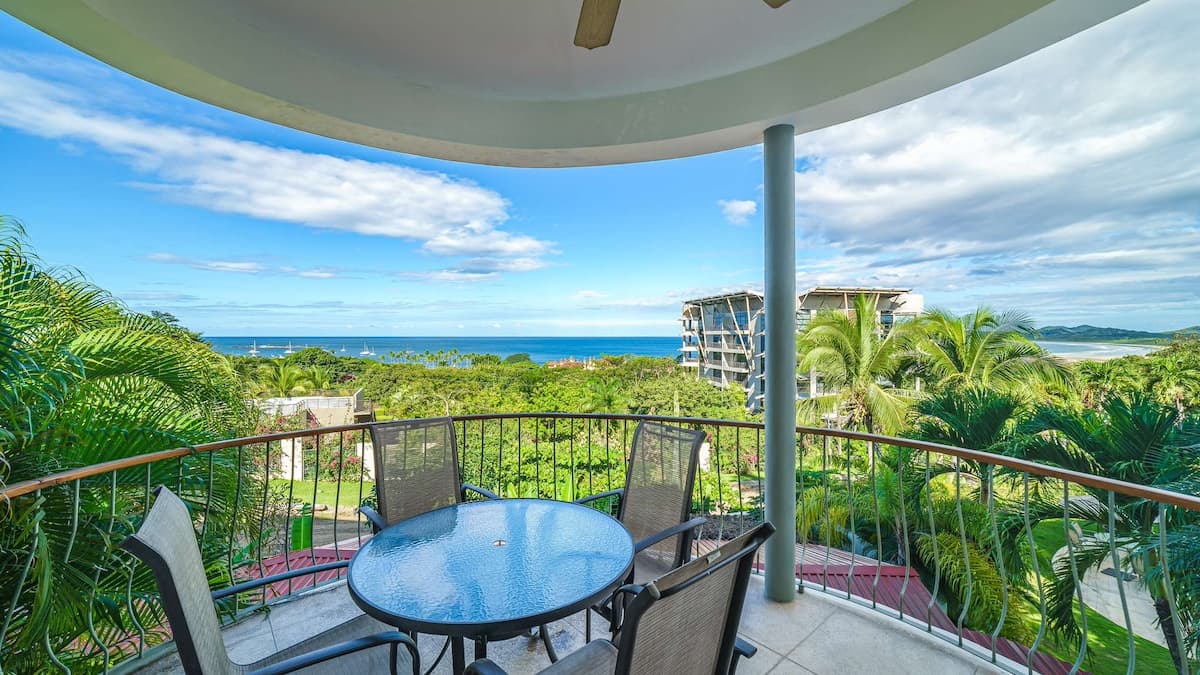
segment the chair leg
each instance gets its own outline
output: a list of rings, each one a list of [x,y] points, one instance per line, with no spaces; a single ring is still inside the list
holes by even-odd
[[[391,675],[398,675],[398,646],[396,643],[392,643],[390,647],[389,664],[389,668]]]
[[[585,644],[590,643],[591,637],[591,622],[592,624],[591,615],[592,611],[590,607],[585,610]]]
[[[547,625],[543,625],[539,627],[542,640],[546,648],[549,659],[553,663],[558,662],[558,656],[552,644],[549,630]]]

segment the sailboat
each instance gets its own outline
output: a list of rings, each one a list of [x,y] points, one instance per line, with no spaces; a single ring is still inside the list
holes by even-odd
[[[364,349],[360,353],[361,356],[373,356],[376,354],[370,350],[368,346],[364,342]]]
[[[294,353],[294,350],[291,342],[289,341],[288,345],[284,352],[284,354],[290,354]]]
[[[346,348],[345,345],[343,345],[340,350],[340,352],[346,352]]]
[[[257,347],[256,341],[252,341],[252,347],[248,350],[248,355],[253,357],[258,355],[259,351]]]

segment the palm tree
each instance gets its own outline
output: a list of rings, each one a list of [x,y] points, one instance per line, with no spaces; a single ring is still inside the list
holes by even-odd
[[[1188,362],[1182,353],[1162,354],[1150,363],[1150,388],[1161,402],[1174,406],[1178,413],[1181,423],[1186,412],[1186,402],[1200,393],[1200,372],[1194,364]]]
[[[1141,391],[1144,387],[1138,375],[1124,358],[1106,361],[1086,361],[1075,364],[1074,368],[1081,401],[1085,408],[1098,409],[1104,400],[1115,394],[1126,392]]]
[[[312,366],[306,370],[304,374],[306,380],[318,393],[323,395],[333,388],[333,378],[329,369],[321,366]]]
[[[1068,380],[1070,371],[1060,360],[1046,352],[1031,339],[1033,328],[1030,318],[1018,312],[997,313],[985,306],[980,306],[974,312],[958,316],[941,309],[929,310],[919,318],[913,346],[921,363],[940,386],[960,388],[979,387],[1009,390],[1031,383],[1046,385],[1062,384]]]
[[[306,391],[304,384],[309,379],[305,371],[294,365],[279,361],[264,365],[259,368],[257,386],[259,393],[274,397],[286,398],[296,394],[301,394]]]
[[[829,412],[836,414],[849,426],[872,432],[879,430],[890,432],[898,431],[903,425],[909,399],[916,394],[896,387],[892,380],[907,347],[908,326],[899,324],[886,333],[878,318],[876,298],[860,294],[855,298],[853,310],[848,314],[835,310],[823,311],[817,314],[797,341],[799,372],[819,371],[828,393],[809,399],[802,403],[810,417]]]
[[[587,381],[587,399],[585,403],[585,412],[617,414],[626,412],[628,410],[626,397],[623,393],[617,380],[611,377],[598,377]]]
[[[1027,410],[1016,396],[974,387],[963,390],[945,389],[919,401],[916,407],[918,415],[913,433],[914,437],[924,440],[1001,455],[1010,454],[1018,435],[1018,426]],[[987,504],[991,493],[991,468],[969,460],[962,460],[961,464],[979,481],[978,502]]]
[[[1175,408],[1137,394],[1106,399],[1099,411],[1087,410],[1077,412],[1048,407],[1039,410],[1026,427],[1031,434],[1019,452],[1027,459],[1142,485],[1153,485],[1172,490],[1196,493],[1195,471],[1200,458],[1200,428],[1194,420],[1182,420]],[[1165,587],[1160,578],[1146,572],[1159,567],[1159,509],[1156,502],[1132,497],[1114,497],[1116,531],[1108,531],[1108,492],[1080,485],[1090,496],[1091,500],[1072,499],[1067,505],[1074,520],[1092,520],[1100,533],[1088,535],[1075,547],[1073,559],[1080,572],[1111,561],[1110,547],[1114,539],[1118,549],[1131,550],[1121,564],[1138,574],[1155,603],[1163,634],[1177,665],[1181,659]],[[1051,626],[1067,634],[1078,636],[1073,603],[1077,590],[1070,568],[1071,558],[1065,557],[1056,562],[1048,596],[1047,614]],[[1030,506],[1032,520],[1063,518],[1062,497]],[[1195,636],[1200,607],[1183,607],[1185,633]],[[1181,532],[1175,525],[1197,525],[1195,518],[1172,525],[1172,531]],[[1187,547],[1194,551],[1200,547],[1194,540]]]
[[[236,436],[250,429],[250,418],[236,377],[227,362],[182,327],[130,311],[77,272],[47,267],[28,248],[26,233],[15,221],[0,219],[0,482],[16,482],[55,472],[180,446]],[[125,592],[128,587],[136,599],[154,595],[153,578],[141,568],[130,577],[115,546],[135,526],[148,481],[182,486],[181,495],[196,504],[204,500],[208,484],[215,507],[205,526],[220,542],[252,508],[245,489],[241,503],[235,502],[236,468],[219,458],[204,472],[205,484],[187,478],[177,478],[174,466],[167,468],[152,465],[148,476],[145,472],[114,473],[116,500],[109,499],[110,490],[87,484],[77,493],[69,484],[17,498],[0,510],[0,595],[16,612],[0,637],[0,649],[11,672],[33,672],[47,667],[45,645],[76,670],[97,670],[96,654],[80,654],[79,648],[87,640],[86,616],[92,619],[99,635],[124,635],[130,624]],[[144,626],[156,626],[163,620],[157,603],[133,602],[133,609]],[[185,459],[178,476],[192,475],[191,459]],[[208,549],[204,551],[207,563],[226,553]],[[21,574],[25,560],[35,561],[28,575]]]

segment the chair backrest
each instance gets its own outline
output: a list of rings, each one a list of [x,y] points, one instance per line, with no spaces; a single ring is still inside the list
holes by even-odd
[[[138,531],[123,542],[122,546],[143,561],[153,572],[184,670],[189,675],[222,675],[234,673],[235,669],[227,654],[191,517],[185,503],[166,487],[156,489],[156,499]]]
[[[729,670],[749,577],[753,567],[756,552],[775,530],[771,523],[763,523],[706,555],[698,558],[646,585],[627,606],[619,634],[616,673],[620,675],[635,673],[657,675],[668,673],[724,674]]]
[[[628,469],[624,496],[621,501],[618,517],[636,541],[669,528],[687,520],[691,509],[691,497],[696,474],[700,449],[706,437],[703,431],[669,426],[652,422],[640,422],[635,431]],[[680,535],[665,540],[640,553],[638,557],[655,557],[669,568],[679,567],[687,558],[686,536]]]
[[[453,424],[450,418],[396,421],[371,425],[370,431],[375,459],[375,473],[379,512],[388,523],[392,524],[434,509],[458,503],[461,499],[461,485]]]

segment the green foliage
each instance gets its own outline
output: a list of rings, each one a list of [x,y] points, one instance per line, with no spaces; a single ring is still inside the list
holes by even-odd
[[[307,393],[308,374],[299,367],[282,361],[276,361],[261,366],[258,370],[258,380],[255,388],[258,393],[265,396],[286,398]]]
[[[516,353],[510,355],[504,359],[504,362],[510,364],[527,363],[532,362],[529,353]]]
[[[1176,408],[1180,415],[1193,414],[1200,409],[1200,339],[1195,336],[1180,336],[1162,349],[1144,356],[1130,356],[1102,362],[1085,362],[1074,365],[1078,381],[1077,394],[1082,405],[1097,410],[1107,398],[1121,395],[1140,394]]]
[[[13,483],[69,469],[160,450],[236,436],[250,429],[251,419],[231,366],[194,335],[166,318],[135,314],[76,272],[45,266],[28,248],[25,232],[13,221],[0,221],[0,378],[0,410],[4,431],[0,438],[0,483]],[[91,621],[98,635],[110,642],[132,630],[133,620],[151,628],[163,621],[158,603],[139,600],[153,597],[154,584],[148,570],[115,553],[117,544],[136,526],[151,484],[170,483],[189,504],[208,502],[213,510],[204,527],[211,537],[204,552],[215,581],[223,578],[222,552],[214,544],[238,529],[247,501],[235,502],[236,471],[226,455],[213,458],[212,470],[198,471],[199,458],[182,459],[180,464],[106,475],[17,497],[0,512],[0,599],[16,609],[0,640],[8,670],[28,673],[45,667],[51,650],[68,666],[85,672],[98,669],[97,654],[77,651]],[[127,603],[126,590],[136,599]]]
[[[1009,392],[1020,392],[1031,385],[1050,386],[1065,384],[1070,372],[1061,361],[1049,354],[1032,340],[1033,326],[1029,316],[1016,312],[997,313],[985,306],[980,306],[975,312],[959,316],[937,309],[928,310],[917,320],[913,333],[913,348],[922,370],[941,388],[988,388]]]
[[[1026,426],[1030,434],[1021,451],[1025,458],[1143,485],[1151,485],[1189,494],[1200,494],[1200,426],[1195,419],[1182,417],[1174,407],[1138,394],[1103,399],[1098,410],[1071,411],[1048,406],[1041,408]],[[1122,566],[1142,577],[1147,591],[1157,603],[1165,603],[1166,590],[1159,577],[1144,572],[1160,567],[1159,532],[1159,508],[1156,502],[1125,496],[1116,497],[1115,531],[1108,532],[1107,491],[1080,486],[1090,499],[1073,499],[1069,502],[1072,519],[1093,523],[1102,534],[1086,537],[1073,553],[1078,573],[1103,563],[1113,537],[1119,547],[1133,547],[1136,552],[1123,558]],[[1054,564],[1047,605],[1051,626],[1071,638],[1079,634],[1074,601],[1077,585],[1067,560]],[[1192,645],[1200,634],[1196,594],[1186,591],[1179,595],[1185,634]],[[1194,534],[1198,516],[1194,512],[1177,513],[1171,528]],[[1053,503],[1031,517],[1034,521],[1062,517],[1061,503]],[[1170,621],[1160,625],[1173,655],[1178,656]],[[1189,550],[1200,549],[1198,541],[1177,543],[1185,558]]]
[[[811,320],[806,331],[797,339],[798,371],[804,374],[814,369],[820,374],[827,393],[802,401],[800,411],[810,424],[829,412],[836,415],[842,426],[874,432],[896,433],[903,428],[911,393],[897,387],[898,373],[909,340],[910,326],[901,323],[885,333],[879,321],[876,298],[860,294],[855,298],[853,310],[848,314],[838,310],[822,311]]]
[[[745,418],[744,393],[736,387],[721,389],[680,370],[676,370],[669,375],[647,378],[635,383],[631,389],[630,413],[641,414],[739,420]]]

